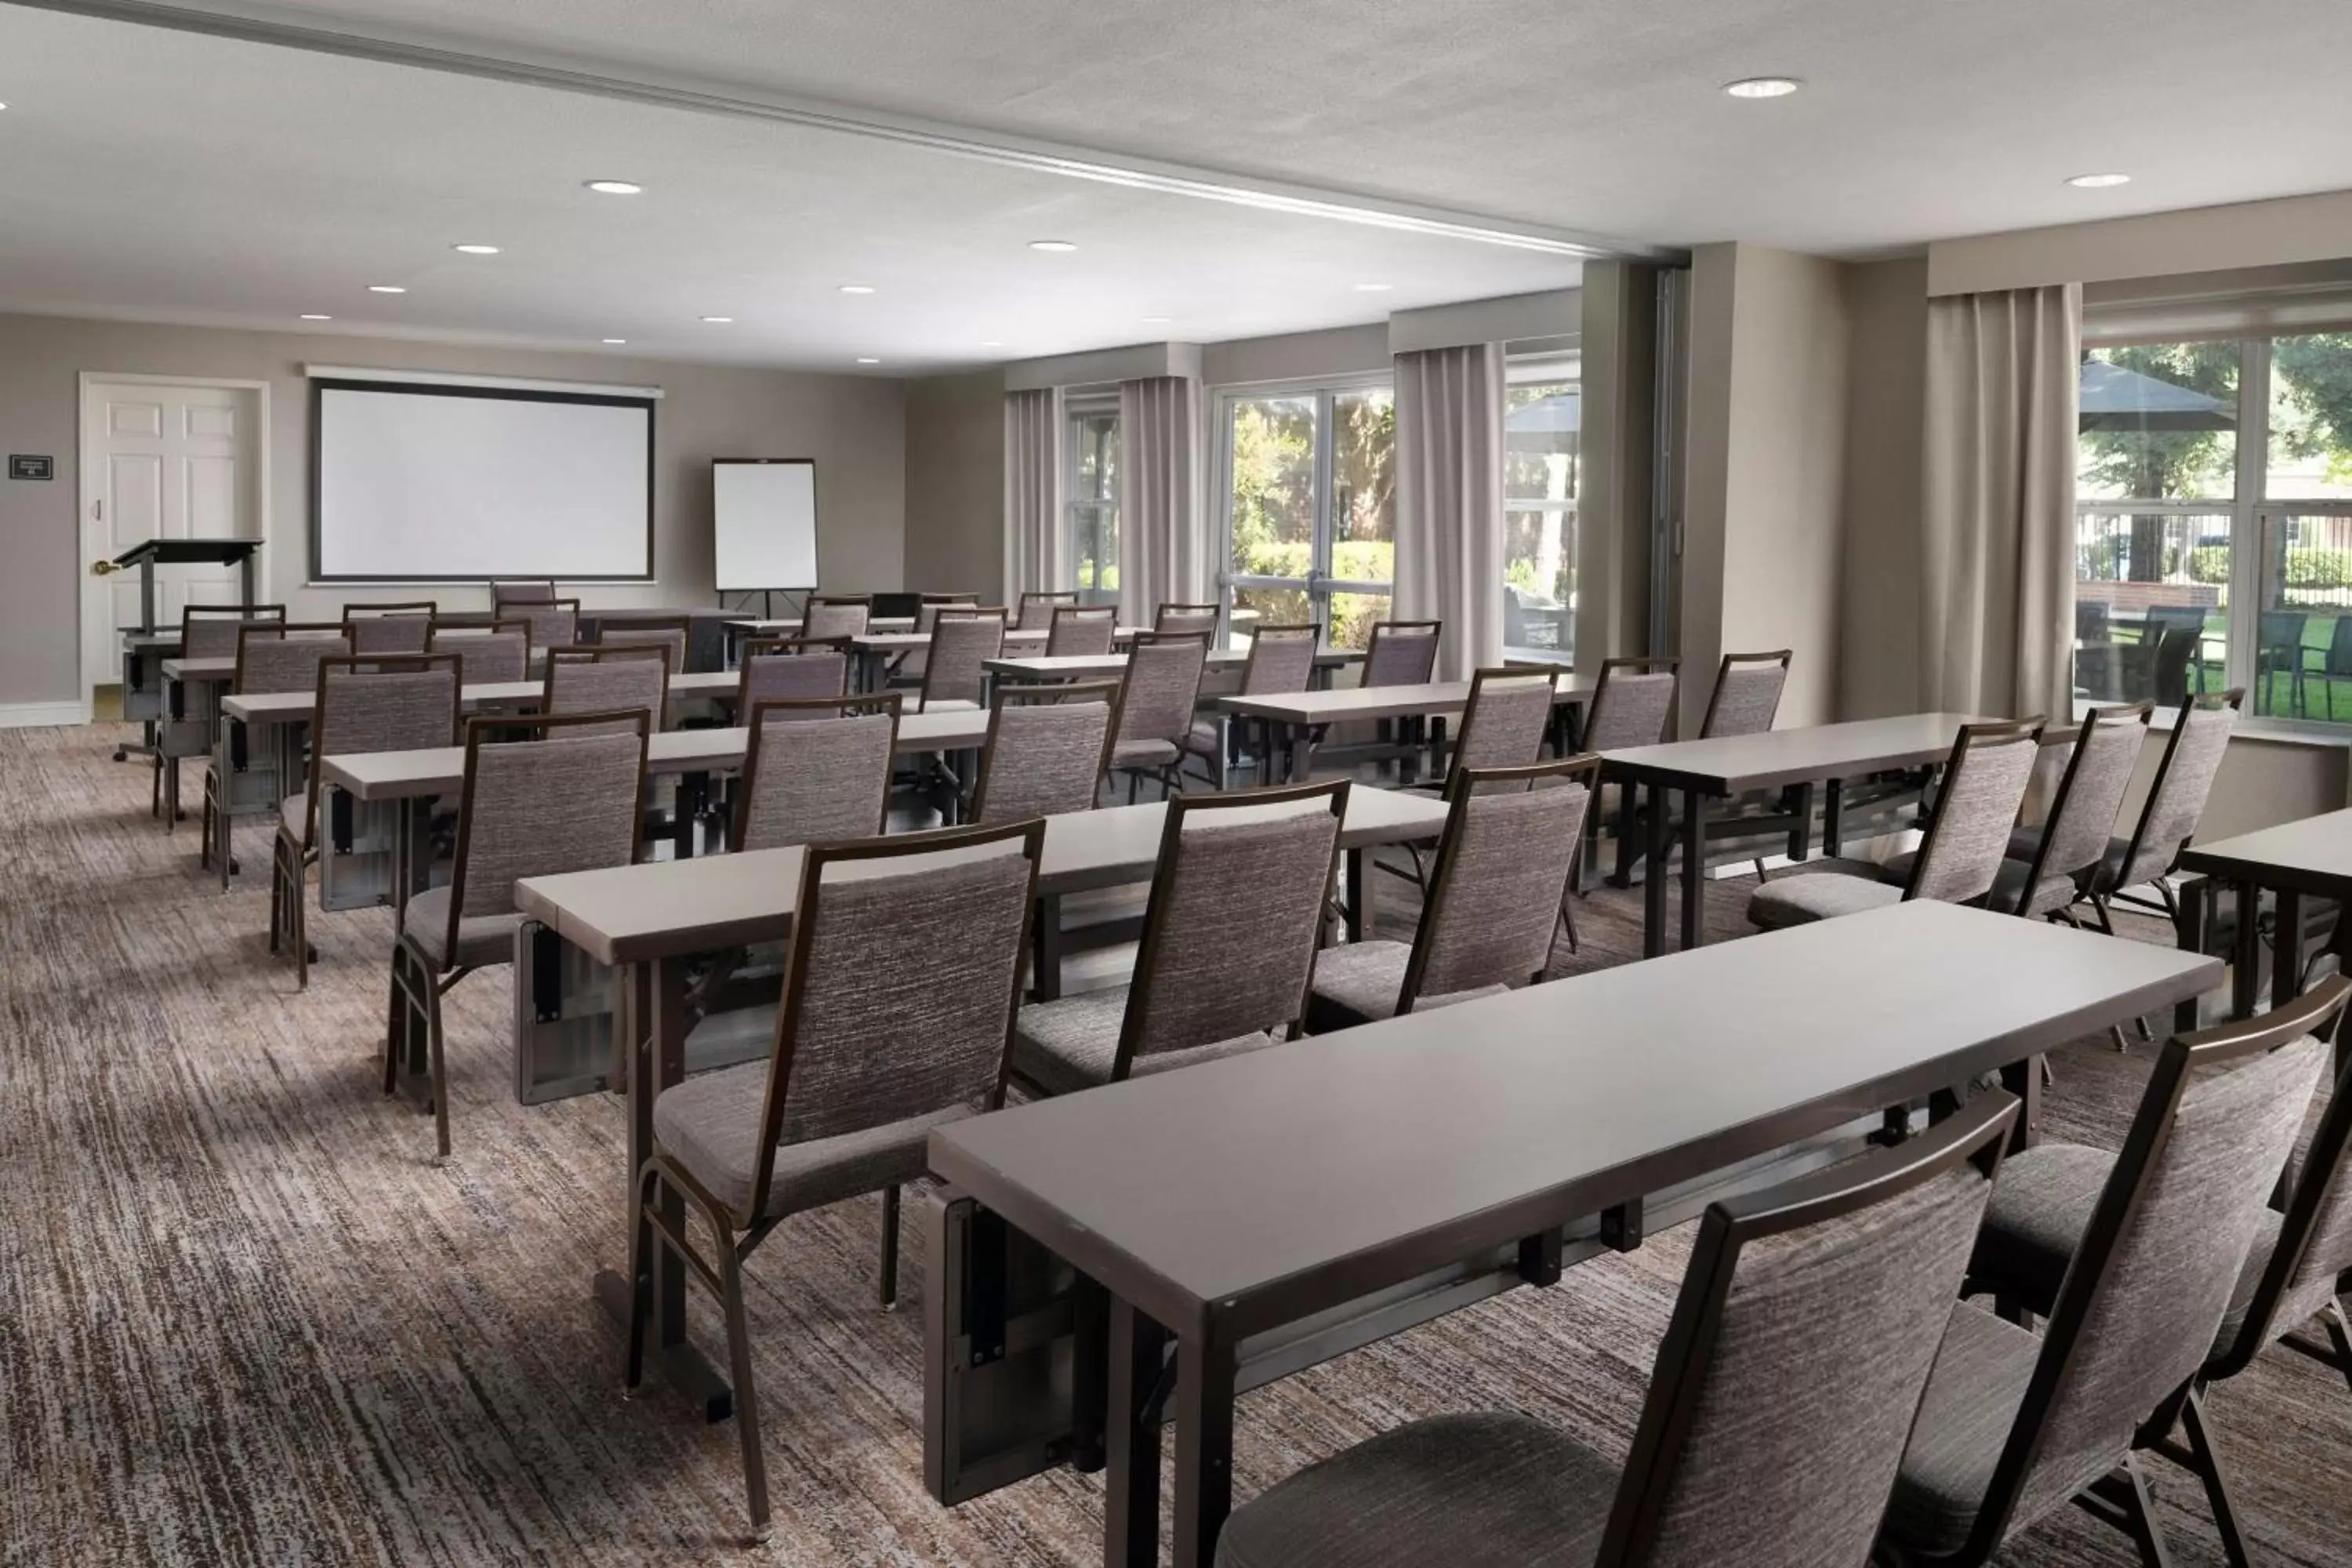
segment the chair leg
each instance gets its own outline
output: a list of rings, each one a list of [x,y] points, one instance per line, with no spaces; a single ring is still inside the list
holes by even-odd
[[[2126,1453],[2120,1479],[2123,1484],[2115,1488],[2106,1499],[2117,1507],[2123,1528],[2131,1535],[2144,1568],[2170,1568],[2170,1560],[2160,1528],[2154,1515],[2152,1500],[2136,1454]]]
[[[722,1299],[729,1338],[735,1414],[741,1447],[750,1516],[755,1542],[766,1541],[771,1532],[769,1502],[740,1267],[730,1226],[718,1225],[716,1237]]]
[[[629,1221],[632,1239],[631,1304],[625,1358],[624,1397],[629,1397],[643,1381],[645,1337],[651,1315],[653,1298],[654,1249],[658,1244],[646,1220],[650,1188],[659,1180],[658,1171],[649,1169],[640,1172],[632,1184]]]
[[[2347,1387],[2352,1387],[2352,1321],[2347,1319],[2340,1300],[2331,1297],[2321,1312],[2323,1323],[2335,1353],[2336,1369],[2347,1380]]]
[[[887,1313],[897,1310],[901,1198],[900,1187],[894,1184],[885,1190],[883,1196],[879,1289],[880,1305]]]
[[[2202,1391],[2192,1387],[2182,1407],[2181,1419],[2193,1467],[2204,1488],[2230,1568],[2250,1568],[2251,1560],[2228,1490],[2226,1477],[2204,1410]]]
[[[436,1121],[436,1152],[434,1163],[445,1166],[450,1158],[449,1100],[444,1050],[444,1034],[442,1010],[443,984],[437,976],[425,975],[427,1008],[426,1027],[431,1093]]]
[[[2112,922],[2110,910],[2105,897],[2095,892],[2090,895],[2090,900],[2101,933],[2113,937],[2116,933]]]
[[[1559,921],[1566,936],[1570,952],[1577,953],[1580,950],[1579,937],[1572,916],[1570,899],[1564,894],[1559,909]]]
[[[268,931],[268,950],[273,955],[280,952],[285,901],[285,847],[282,837],[273,840],[270,885],[271,900]]]
[[[289,939],[293,945],[298,972],[298,989],[307,991],[309,969],[314,955],[307,934],[307,910],[305,907],[305,866],[300,852],[297,850],[291,853],[287,901],[287,927]]]

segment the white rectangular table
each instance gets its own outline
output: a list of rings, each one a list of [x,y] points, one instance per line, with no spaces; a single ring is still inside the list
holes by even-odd
[[[527,879],[516,885],[517,908],[597,963],[623,969],[619,1037],[628,1054],[629,1144],[620,1198],[652,1147],[652,1105],[660,1090],[682,1081],[687,1071],[684,959],[718,949],[782,940],[791,933],[803,851],[788,847]],[[1036,883],[1041,904],[1034,927],[1058,927],[1057,901],[1063,895],[1148,879],[1158,860],[1166,806],[1157,802],[1049,817]],[[1340,834],[1352,890],[1365,891],[1364,856],[1376,845],[1430,841],[1443,830],[1445,806],[1426,797],[1361,788],[1351,790]],[[656,1247],[656,1338],[668,1380],[718,1421],[732,1407],[726,1382],[685,1342],[684,1278]],[[607,1270],[594,1279],[595,1296],[622,1324],[628,1321],[629,1290],[624,1275]]]
[[[1307,778],[1314,741],[1332,724],[1390,720],[1441,720],[1465,709],[1472,683],[1466,680],[1343,689],[1276,695],[1222,697],[1218,704],[1231,714],[1258,721],[1267,727],[1269,742],[1260,760],[1261,782],[1272,782],[1274,759],[1277,752],[1288,752],[1288,778]],[[1595,688],[1591,684],[1565,679],[1556,689],[1554,703],[1580,712],[1588,704]]]

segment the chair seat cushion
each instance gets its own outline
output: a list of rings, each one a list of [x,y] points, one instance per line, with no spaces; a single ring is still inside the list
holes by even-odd
[[[1751,896],[1747,911],[1750,922],[1767,929],[1780,929],[1896,904],[1902,900],[1903,888],[1855,875],[1826,872],[1783,876],[1760,885]]]
[[[2005,1158],[1971,1257],[1969,1273],[1972,1287],[2014,1300],[2028,1310],[2047,1315],[2056,1298],[2067,1267],[2086,1231],[2116,1158],[2109,1152],[2061,1142],[2045,1142]],[[2226,1351],[2240,1332],[2277,1241],[2283,1215],[2266,1207],[2258,1217],[2255,1238],[2212,1346],[2215,1357]]]
[[[2038,850],[2043,830],[2041,825],[2026,826],[2016,826],[2011,831],[2005,854],[2009,858],[2030,861]]]
[[[1215,721],[1195,720],[1185,742],[1185,749],[1188,752],[1211,758],[1217,756],[1223,739],[1223,725]]]
[[[1015,1073],[1049,1095],[1074,1092],[1110,1082],[1129,994],[1128,988],[1119,986],[1022,1007],[1016,1018],[1013,1060]],[[1139,1056],[1131,1065],[1131,1076],[1142,1077],[1265,1047],[1276,1043],[1270,1035],[1261,1032],[1192,1048]]]
[[[1520,1414],[1480,1413],[1436,1416],[1386,1432],[1284,1479],[1233,1514],[1219,1539],[1216,1568],[1478,1568],[1482,1565],[1591,1568],[1613,1503],[1619,1479],[1615,1468],[1566,1433]]]
[[[747,1212],[754,1179],[769,1063],[753,1062],[690,1079],[660,1093],[653,1110],[656,1140],[696,1180],[739,1215]],[[832,1137],[778,1146],[763,1215],[779,1217],[914,1181],[924,1175],[929,1131],[975,1114],[969,1107],[954,1106],[918,1117]]]
[[[1307,1019],[1309,1032],[1326,1033],[1393,1016],[1412,951],[1408,944],[1389,941],[1366,941],[1326,949],[1318,954]],[[1444,995],[1416,997],[1415,1011],[1426,1011],[1462,1001],[1507,994],[1508,987],[1497,984]]]
[[[905,705],[905,711],[937,713],[961,711],[976,711],[980,705],[973,700],[961,699],[935,699],[926,700],[919,698],[912,702]]]
[[[308,811],[308,795],[304,794],[291,796],[281,802],[280,816],[282,828],[299,843],[305,843]]]
[[[460,923],[456,953],[446,952],[451,889],[446,885],[417,893],[409,900],[403,921],[403,931],[415,940],[436,968],[480,967],[511,963],[514,935],[523,918],[516,912],[465,918]]]
[[[1113,750],[1110,763],[1112,768],[1144,768],[1171,765],[1179,760],[1180,753],[1174,742],[1162,740],[1136,740],[1118,742]]]
[[[1990,1485],[2032,1375],[2041,1343],[2033,1334],[1967,1302],[1957,1303],[1936,1359],[1882,1527],[1882,1541],[1912,1554],[1951,1552],[1964,1542]]]

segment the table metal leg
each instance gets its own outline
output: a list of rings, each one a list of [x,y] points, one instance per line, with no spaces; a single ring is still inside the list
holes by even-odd
[[[1811,815],[1813,801],[1813,786],[1810,782],[1793,785],[1787,802],[1792,817],[1786,853],[1792,863],[1801,864],[1810,857],[1811,844]]]
[[[1033,925],[1033,951],[1031,984],[1033,1000],[1042,1003],[1058,999],[1066,945],[1060,913],[1060,896],[1048,894],[1037,897]]]
[[[1682,895],[1681,947],[1686,951],[1699,948],[1704,941],[1706,899],[1705,828],[1709,798],[1694,788],[1683,791],[1683,805],[1681,889]],[[1655,868],[1654,876],[1664,868]]]
[[[2181,890],[2179,901],[2176,931],[2179,950],[2201,955],[2205,950],[2215,883],[2210,879],[2199,879]],[[2198,999],[2191,997],[2176,1005],[2173,1026],[2175,1034],[2195,1031],[2200,1022]]]
[[[1155,1396],[1164,1364],[1168,1336],[1161,1327],[1122,1300],[1110,1302],[1104,1553],[1105,1568],[1157,1568],[1161,1433]]]
[[[1824,812],[1822,842],[1824,852],[1832,858],[1842,856],[1843,845],[1843,780],[1831,779],[1823,782],[1824,796]]]
[[[2270,1006],[2274,1009],[2293,1000],[2300,992],[2303,941],[2300,892],[2283,889],[2275,893],[2275,916],[2273,932],[2273,956]]]
[[[2237,924],[2232,962],[2232,1017],[2241,1019],[2252,1017],[2255,1012],[2259,984],[2260,951],[2258,923],[2260,889],[2255,884],[2242,881],[2233,884],[2236,900]]]
[[[1232,1346],[1217,1343],[1204,1334],[1185,1337],[1179,1343],[1175,1398],[1176,1443],[1173,1469],[1174,1553],[1175,1568],[1208,1568],[1214,1557],[1216,1540],[1231,1510],[1233,1422],[1235,1390],[1235,1359]]]
[[[625,966],[620,991],[621,1006],[615,1035],[616,1054],[627,1056],[627,1178],[623,1190],[625,1215],[629,1189],[653,1147],[653,1104],[661,1089],[683,1081],[687,1020],[683,964],[656,960]],[[654,1275],[651,1361],[669,1384],[715,1424],[733,1412],[731,1388],[686,1337],[686,1268],[661,1245],[650,1247]],[[633,1295],[627,1275],[615,1269],[598,1269],[591,1285],[595,1300],[626,1333]],[[666,1217],[683,1227],[683,1199],[667,1189],[661,1200]],[[625,1237],[626,1257],[636,1257],[636,1237]]]
[[[1666,863],[1670,837],[1666,812],[1669,792],[1660,784],[1649,788],[1649,809],[1643,820],[1646,828],[1643,939],[1643,957],[1659,956],[1666,951],[1668,876]],[[1623,785],[1629,820],[1636,815],[1630,808],[1638,786],[1630,783]],[[1625,830],[1621,827],[1621,857]]]
[[[1361,847],[1345,850],[1346,899],[1344,904],[1346,935],[1350,943],[1365,941],[1372,934],[1374,893],[1370,856]]]

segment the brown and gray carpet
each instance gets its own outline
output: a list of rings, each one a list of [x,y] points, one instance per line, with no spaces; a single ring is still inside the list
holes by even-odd
[[[450,997],[456,1164],[432,1168],[430,1125],[375,1092],[391,920],[384,910],[314,918],[321,957],[308,994],[267,953],[267,838],[258,826],[240,832],[246,875],[226,898],[194,867],[195,835],[150,819],[145,768],[107,760],[119,729],[0,731],[0,1563],[679,1563],[1065,1564],[1099,1560],[1100,1485],[1064,1471],[948,1510],[920,1486],[919,1252],[907,1251],[907,1310],[885,1317],[872,1304],[879,1203],[853,1203],[791,1221],[753,1259],[751,1305],[779,1530],[765,1552],[740,1552],[743,1500],[732,1426],[706,1426],[657,1387],[622,1401],[619,1340],[589,1300],[592,1271],[622,1257],[623,1131],[618,1103],[600,1097],[526,1109],[511,1098],[506,974],[477,974]],[[1627,1445],[1687,1245],[1676,1231],[1631,1255],[1580,1265],[1554,1290],[1517,1292],[1244,1397],[1235,1466],[1241,1495],[1384,1426],[1442,1410],[1505,1406],[1537,1412],[1618,1453]],[[2263,1562],[2312,1565],[2352,1563],[2352,1489],[2342,1484],[2352,1396],[2330,1372],[2275,1352],[2214,1401]],[[2149,1058],[2091,1041],[2063,1054],[2049,1121],[2058,1135],[2116,1142]],[[2128,1546],[2084,1516],[2038,1529],[2003,1557],[2012,1564],[2128,1564]],[[2158,1464],[2154,1477],[2179,1563],[2221,1561],[2195,1482]],[[1603,892],[1584,913],[1583,968],[1638,951],[1634,897]],[[1721,885],[1712,905],[1720,935],[1740,932],[1738,888]],[[1412,911],[1393,894],[1384,908],[1393,929]],[[696,1335],[720,1343],[708,1311]]]

